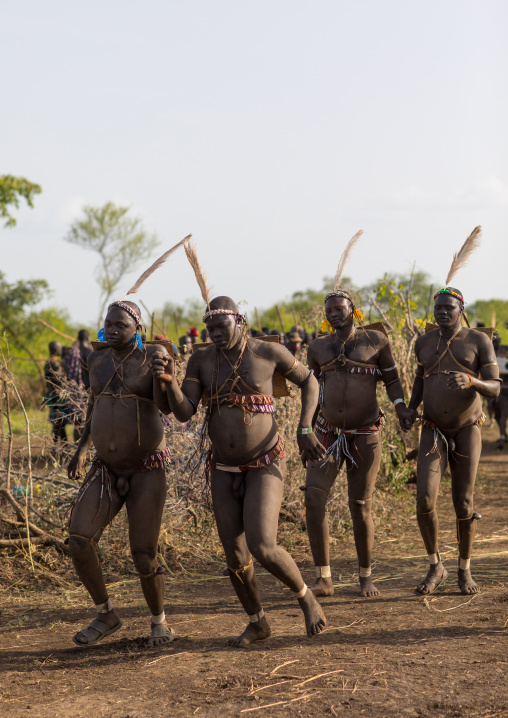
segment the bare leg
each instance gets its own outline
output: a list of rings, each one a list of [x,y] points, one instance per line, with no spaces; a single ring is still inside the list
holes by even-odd
[[[326,508],[326,504],[330,490],[336,478],[339,468],[334,458],[330,457],[326,463],[316,462],[309,462],[307,470],[305,493],[306,521],[312,555],[316,567],[330,567],[329,539],[329,528]],[[323,577],[319,568],[319,574],[311,587],[311,589],[315,596],[333,596],[334,590],[331,575]]]
[[[244,609],[249,617],[255,618],[262,612],[262,608],[251,555],[246,542],[243,524],[243,499],[235,498],[232,487],[233,481],[239,475],[232,473],[219,471],[212,468],[211,479],[212,498],[219,536],[224,549],[232,585]],[[264,616],[257,620],[250,620],[248,626],[241,635],[229,641],[229,645],[244,648],[257,640],[261,640],[270,636],[271,632],[268,622]]]
[[[462,593],[467,595],[479,592],[480,588],[472,578],[469,564],[476,527],[476,520],[473,514],[473,496],[476,474],[481,451],[481,436],[480,429],[476,426],[468,426],[460,430],[455,437],[456,447],[456,452],[450,460],[450,466],[452,478],[452,495],[457,521],[457,537],[459,552],[458,585]]]
[[[140,577],[141,587],[152,616],[159,617],[164,613],[164,580],[162,572],[158,573],[157,547],[166,493],[165,469],[156,469],[149,472],[136,472],[129,477],[129,488],[126,498],[126,504],[129,521],[129,536],[133,560]],[[151,625],[152,633],[148,640],[148,648],[174,640],[172,632],[165,619]]]
[[[53,424],[53,440],[56,445],[60,441],[65,444],[67,438],[65,428],[65,423],[63,419],[56,419]]]
[[[506,427],[508,416],[508,397],[505,392],[507,391],[502,388],[501,393],[495,400],[495,417],[498,423],[500,431],[500,436],[497,443],[498,449],[503,449],[507,440]]]
[[[434,430],[423,426],[421,436],[417,467],[417,516],[419,528],[429,557],[434,557],[426,577],[416,588],[416,593],[425,595],[433,592],[446,577],[447,573],[439,557],[438,538],[438,521],[436,506],[440,482],[447,465],[447,455],[446,446],[442,440],[438,439],[438,446],[439,454],[434,448]]]
[[[285,468],[285,462],[275,462],[265,469],[247,473],[245,478],[246,490],[244,500],[243,517],[247,544],[251,552],[263,567],[280,580],[296,594],[306,588],[300,572],[293,559],[277,542],[278,519],[283,492],[282,472]],[[302,597],[297,598],[305,617],[307,635],[312,636],[323,631],[326,622],[323,611],[312,592],[307,590]]]
[[[104,491],[101,509],[96,518],[97,510],[100,504],[101,482],[98,477],[90,486],[79,502],[74,507],[71,518],[69,530],[69,549],[73,563],[79,577],[96,605],[108,602],[108,595],[95,547],[101,536],[104,529],[121,508],[124,500],[117,494],[116,489],[112,486],[112,503],[110,504],[108,492]],[[115,610],[104,613],[98,613],[96,619],[112,628],[120,624],[120,619]],[[78,632],[74,638],[75,642],[84,645],[90,642],[82,632]],[[100,634],[98,630],[89,627],[91,641],[95,642]]]
[[[366,435],[357,435],[350,442],[350,450],[357,465],[348,465],[347,473],[349,505],[352,517],[355,542],[360,571],[360,580],[361,596],[366,597],[378,596],[379,592],[372,580],[370,573],[374,540],[374,524],[372,516],[372,498],[379,469],[382,450],[382,444],[379,432]]]

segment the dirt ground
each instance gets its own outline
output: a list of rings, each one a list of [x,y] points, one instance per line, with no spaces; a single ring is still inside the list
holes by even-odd
[[[474,574],[483,591],[472,598],[460,595],[455,581],[456,543],[449,482],[444,480],[439,505],[442,550],[450,575],[444,587],[428,598],[417,597],[412,590],[427,568],[413,509],[378,527],[374,572],[383,595],[375,599],[358,598],[352,540],[335,542],[332,563],[337,594],[322,601],[329,622],[325,634],[310,640],[303,635],[303,618],[289,592],[264,571],[258,571],[265,608],[274,636],[243,651],[228,649],[227,638],[242,631],[245,621],[227,577],[222,576],[222,564],[203,566],[200,574],[182,574],[167,580],[168,616],[178,638],[170,647],[147,651],[141,637],[147,634],[149,619],[136,579],[120,580],[109,587],[124,624],[119,632],[91,649],[78,649],[70,637],[93,616],[89,601],[81,588],[48,592],[35,589],[18,595],[13,586],[1,589],[0,630],[0,716],[148,718],[162,716],[239,716],[288,715],[311,716],[508,716],[508,525],[506,511],[508,499],[508,449],[499,453],[494,446],[495,430],[487,427],[474,507],[481,513],[474,553]],[[303,538],[294,548],[308,583],[312,580],[313,571]]]

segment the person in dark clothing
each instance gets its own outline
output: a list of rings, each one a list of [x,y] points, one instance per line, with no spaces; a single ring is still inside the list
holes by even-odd
[[[61,363],[62,351],[62,345],[56,341],[49,342],[49,357],[44,366],[44,373],[46,384],[45,404],[49,409],[49,420],[52,425],[52,437],[56,446],[59,441],[66,442],[65,422],[66,412],[66,402],[63,393],[63,389],[66,377]]]
[[[88,391],[90,387],[89,372],[88,374],[87,362],[89,354],[93,351],[90,341],[89,331],[82,329],[78,333],[78,345],[81,361],[81,375],[84,388]]]

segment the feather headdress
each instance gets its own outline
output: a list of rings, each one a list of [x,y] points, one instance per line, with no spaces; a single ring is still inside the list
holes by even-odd
[[[325,296],[324,301],[325,302],[332,296],[343,296],[351,300],[352,299],[349,293],[344,290],[340,290],[340,286],[344,272],[345,267],[349,259],[352,250],[363,233],[363,230],[359,230],[348,243],[345,248],[339,261],[333,285],[333,290]]]
[[[186,241],[184,247],[187,258],[193,270],[204,301],[208,309],[212,296],[211,294],[212,288],[209,284],[206,276],[200,264],[197,254],[195,246],[191,241]]]
[[[459,252],[454,254],[452,263],[446,279],[446,286],[448,286],[457,273],[468,261],[472,254],[480,245],[481,226],[476,226],[464,243]]]
[[[160,267],[161,267],[173,252],[190,240],[192,235],[190,234],[175,245],[158,258],[148,269],[143,272],[132,287],[120,301],[122,301],[126,299],[128,295],[137,293],[148,277]]]
[[[340,287],[345,268],[350,256],[352,250],[363,233],[361,228],[351,239],[346,246],[339,261],[333,285],[333,290],[326,295],[324,299],[324,305],[332,297],[342,297],[348,299],[352,305],[354,318],[361,322],[363,315],[361,311],[357,310],[354,304],[353,298],[349,292],[345,290],[341,290]],[[321,327],[322,332],[329,332],[331,333],[336,332],[326,318]]]
[[[344,271],[346,265],[349,260],[351,252],[360,237],[364,233],[361,228],[352,238],[348,243],[340,259],[334,280],[333,290],[339,289],[343,275]]]

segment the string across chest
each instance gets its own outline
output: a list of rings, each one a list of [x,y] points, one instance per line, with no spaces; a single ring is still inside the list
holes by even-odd
[[[439,329],[439,337],[435,352],[437,358],[425,372],[423,378],[426,379],[433,375],[444,374],[462,373],[463,372],[478,377],[478,373],[472,370],[471,368],[464,365],[459,361],[453,352],[451,346],[453,342],[461,331],[463,327],[459,327],[456,332],[452,335],[450,339],[445,338]],[[440,369],[441,361],[448,355],[453,363],[458,369]],[[440,352],[441,339],[445,342],[445,346],[444,351]]]
[[[111,358],[114,371],[100,392],[94,396],[94,403],[103,398],[118,400],[130,399],[134,399],[136,404],[137,440],[139,446],[141,443],[141,427],[139,401],[147,402],[153,404],[155,399],[142,396],[134,392],[127,384],[124,377],[124,364],[132,355],[137,346],[135,344],[130,352],[117,364],[112,353]],[[108,390],[116,377],[119,382],[119,390]]]

